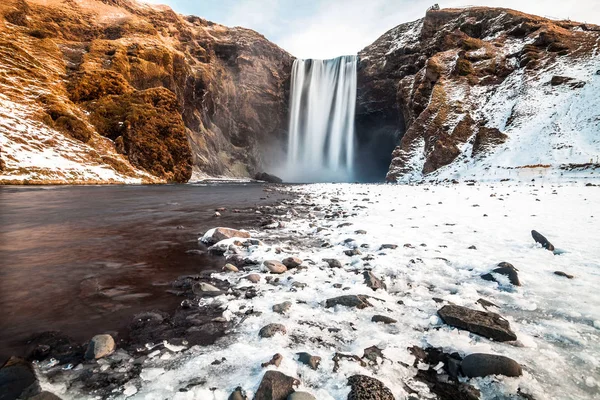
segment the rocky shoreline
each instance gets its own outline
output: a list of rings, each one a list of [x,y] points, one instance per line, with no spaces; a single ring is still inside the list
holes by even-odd
[[[598,395],[598,385],[591,371],[600,350],[593,343],[600,327],[595,294],[572,296],[585,288],[594,252],[580,252],[575,243],[569,243],[569,253],[556,248],[538,232],[515,233],[512,221],[538,201],[550,203],[527,218],[548,227],[547,216],[567,203],[580,202],[591,211],[600,198],[592,188],[502,184],[469,186],[312,185],[283,188],[294,199],[258,209],[262,228],[245,232],[222,227],[210,230],[198,239],[211,245],[209,252],[223,256],[222,272],[180,278],[171,287],[183,300],[174,315],[152,312],[137,315],[131,325],[130,344],[115,346],[107,336],[95,337],[85,349],[53,337],[58,346],[42,342],[41,349],[51,348],[35,364],[42,386],[63,398],[99,397],[103,398],[310,399],[395,399],[562,398],[566,392],[580,397]],[[77,360],[61,357],[59,348],[77,348]],[[551,378],[558,367],[566,368],[563,378]],[[496,227],[492,235],[478,230],[491,224]],[[583,350],[588,355],[574,360],[570,353]],[[569,298],[556,302],[557,287]],[[575,190],[585,190],[586,200],[582,200]],[[581,206],[572,221],[581,221]],[[567,240],[552,230],[552,239]]]

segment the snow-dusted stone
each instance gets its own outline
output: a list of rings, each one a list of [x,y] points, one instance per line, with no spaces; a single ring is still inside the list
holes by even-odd
[[[352,249],[350,250],[346,250],[345,249],[344,254],[351,257],[352,256],[358,255],[362,255],[362,252],[360,250],[356,249]]]
[[[500,342],[517,340],[517,336],[511,331],[509,322],[496,313],[479,311],[456,305],[447,305],[438,310],[438,314],[445,323],[454,327],[467,330],[471,332]]]
[[[314,370],[318,370],[317,369],[321,361],[321,357],[317,356],[314,356],[308,353],[304,352],[299,352],[301,353],[297,353],[298,357],[298,361],[302,363],[307,365]]]
[[[381,381],[371,377],[363,375],[353,375],[348,380],[348,384],[352,387],[346,400],[396,400],[390,389],[385,386]]]
[[[271,359],[270,361],[266,362],[261,364],[261,367],[265,368],[269,366],[274,365],[275,367],[279,367],[283,359],[283,357],[280,353],[276,353]]]
[[[295,268],[299,267],[302,263],[302,261],[300,258],[296,257],[289,257],[282,260],[282,264],[283,264],[288,268]]]
[[[274,260],[266,260],[262,263],[268,271],[272,273],[279,274],[283,273],[287,271],[287,267],[285,265],[278,261]]]
[[[326,258],[322,260],[328,264],[330,268],[342,268],[342,265],[340,261],[336,259]]]
[[[258,274],[250,274],[246,276],[245,275],[245,280],[246,279],[253,283],[257,283],[260,282],[261,278],[262,277]]]
[[[339,297],[331,298],[326,300],[326,308],[330,308],[338,305],[355,308],[362,309],[373,306],[368,301],[368,296],[362,295],[344,295]]]
[[[565,273],[566,272],[560,271],[555,271],[554,274],[560,276],[565,277],[569,279],[573,279],[574,277],[573,275]]]
[[[223,271],[235,272],[239,272],[239,269],[235,266],[232,264],[228,263],[223,267]]]
[[[373,322],[381,322],[385,324],[390,324],[395,323],[398,321],[394,319],[393,318],[381,315],[374,315],[371,320]]]
[[[253,400],[286,400],[288,396],[294,392],[294,388],[300,384],[299,380],[277,371],[270,370],[265,373]]]
[[[382,244],[379,250],[391,249],[395,249],[398,248],[398,245],[394,244]]]
[[[273,305],[272,309],[275,312],[282,314],[286,313],[291,308],[292,304],[290,301],[285,301],[285,302],[278,304]]]
[[[192,286],[192,290],[194,294],[204,296],[217,296],[221,294],[222,292],[221,290],[213,285],[203,282],[197,282]]]
[[[498,263],[498,267],[491,271],[491,273],[487,273],[481,276],[482,279],[489,281],[496,281],[496,278],[491,274],[494,273],[502,275],[507,276],[511,284],[517,286],[521,286],[520,281],[518,275],[518,271],[512,264],[505,262]]]
[[[228,398],[228,400],[248,400],[248,396],[247,398],[245,391],[240,387],[237,387],[231,394]]]
[[[246,231],[238,230],[230,228],[222,227],[218,227],[208,231],[203,237],[202,241],[206,243],[213,244],[226,239],[235,238],[233,237],[242,238],[250,238],[250,233]]]
[[[88,345],[85,355],[85,358],[89,360],[102,358],[111,354],[115,351],[116,345],[114,340],[111,335],[107,334],[101,334],[93,337]]]
[[[463,359],[461,366],[464,375],[468,377],[483,377],[491,375],[503,375],[511,377],[522,376],[522,368],[517,362],[507,357],[499,355],[479,353],[475,353],[467,356]]]
[[[366,285],[370,288],[374,290],[381,289],[386,289],[386,285],[385,284],[382,280],[378,278],[370,271],[364,271],[363,274],[365,282]]]
[[[315,397],[311,394],[307,392],[294,392],[287,397],[287,400],[316,400],[316,397]]]
[[[276,333],[280,333],[284,336],[287,332],[287,331],[284,325],[275,323],[272,323],[267,325],[260,329],[259,334],[260,337],[264,338],[268,338],[273,337]]]
[[[531,233],[534,240],[538,243],[542,245],[542,247],[550,251],[554,251],[555,247],[541,234],[535,230],[532,230]]]

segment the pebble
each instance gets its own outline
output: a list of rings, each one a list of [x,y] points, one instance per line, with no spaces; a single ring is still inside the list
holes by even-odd
[[[267,325],[260,329],[259,334],[260,337],[265,338],[269,338],[274,336],[275,334],[280,333],[283,335],[287,334],[287,332],[285,326],[281,324],[276,323],[272,323]]]
[[[285,265],[278,261],[274,260],[264,260],[263,264],[269,272],[277,274],[281,274],[287,271],[287,267]]]
[[[292,303],[289,301],[285,301],[285,302],[278,304],[273,305],[272,310],[277,313],[283,314],[290,310]]]

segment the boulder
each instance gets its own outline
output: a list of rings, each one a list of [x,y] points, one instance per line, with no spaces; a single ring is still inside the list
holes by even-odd
[[[538,243],[542,245],[542,247],[550,251],[554,251],[555,247],[541,234],[535,230],[531,230],[531,234],[536,243]]]
[[[395,249],[398,248],[398,245],[394,244],[382,244],[379,250],[391,249]]]
[[[102,334],[94,336],[88,345],[87,350],[85,354],[85,358],[89,360],[102,358],[111,354],[115,351],[116,345],[114,340],[112,336],[108,334]]]
[[[47,391],[44,391],[32,397],[29,397],[28,400],[61,400],[61,398],[56,395],[52,393]]]
[[[272,309],[275,312],[282,314],[286,313],[291,308],[292,304],[290,301],[285,301],[285,302],[278,304],[273,305]]]
[[[345,295],[332,298],[326,300],[326,308],[328,308],[340,305],[342,306],[363,309],[367,307],[373,307],[368,301],[368,296],[362,295]]]
[[[262,181],[270,183],[283,183],[282,179],[274,175],[269,174],[265,172],[258,172],[254,177],[255,180]]]
[[[282,260],[282,264],[286,266],[288,269],[295,268],[299,267],[302,263],[303,262],[300,258],[296,257],[289,257]]]
[[[381,322],[385,324],[390,324],[395,323],[398,321],[394,319],[393,318],[381,315],[374,315],[371,320],[373,322]]]
[[[371,271],[364,271],[363,274],[365,282],[366,285],[370,288],[374,290],[381,289],[385,290],[386,286],[384,282],[380,279],[375,276]]]
[[[247,398],[245,391],[240,387],[237,387],[231,394],[228,398],[228,400],[248,400],[248,396]]]
[[[480,335],[499,342],[512,341],[517,339],[516,335],[510,329],[509,322],[496,313],[479,311],[456,305],[446,305],[438,310],[438,314],[445,323],[460,329],[464,329],[476,334]]]
[[[479,353],[475,353],[467,356],[463,359],[461,366],[463,374],[468,377],[483,377],[491,375],[503,375],[511,377],[522,376],[522,368],[517,362],[507,357],[499,355]]]
[[[282,333],[280,334],[284,335],[287,333],[286,329],[284,325],[275,323],[272,323],[267,325],[260,329],[259,334],[260,337],[264,338],[268,338],[272,337],[277,333]]]
[[[275,274],[281,274],[287,271],[287,267],[282,263],[276,260],[266,260],[262,263],[268,271]]]
[[[0,400],[12,400],[20,398],[28,398],[40,393],[41,389],[33,367],[29,362],[17,357],[11,357],[0,369]]]
[[[238,230],[230,228],[222,227],[218,227],[213,230],[211,235],[207,235],[210,231],[205,234],[202,239],[205,243],[214,244],[226,239],[235,238],[233,237],[242,238],[250,238],[250,233],[246,231]]]
[[[307,392],[294,392],[287,397],[287,400],[316,400],[316,397]]]
[[[223,271],[234,272],[239,272],[239,269],[235,266],[232,264],[228,263],[223,267]]]
[[[286,400],[288,396],[294,392],[294,387],[300,384],[299,380],[277,371],[270,370],[265,373],[254,397],[254,400]]]
[[[336,259],[333,259],[327,258],[322,260],[328,264],[330,268],[342,268],[342,265],[340,261]]]
[[[321,357],[317,356],[314,356],[308,353],[305,352],[301,352],[296,354],[299,356],[298,360],[302,363],[307,365],[314,370],[318,370],[317,369],[321,361]]]
[[[516,286],[521,286],[520,281],[518,275],[518,271],[512,264],[505,262],[501,262],[491,273],[487,273],[481,276],[482,279],[489,281],[496,281],[496,280],[492,273],[500,274],[505,276],[509,278],[510,283]]]
[[[279,367],[283,359],[283,357],[281,354],[277,353],[271,358],[271,360],[267,362],[261,364],[261,367],[265,368],[269,366],[274,365],[275,367]]]
[[[258,274],[250,274],[246,276],[245,275],[245,280],[246,279],[253,283],[257,283],[260,282],[261,278],[262,277]]]
[[[353,375],[348,380],[348,384],[352,387],[346,400],[396,400],[390,389],[385,386],[381,381],[371,377],[363,375]]]

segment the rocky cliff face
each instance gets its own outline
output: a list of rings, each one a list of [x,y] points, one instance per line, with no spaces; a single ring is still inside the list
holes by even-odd
[[[285,132],[291,56],[255,32],[241,28],[229,28],[195,17],[184,17],[163,6],[157,7],[126,0],[7,0],[0,3],[0,138],[0,179],[5,182],[186,182],[194,171],[199,175],[244,177],[251,175],[259,169],[263,159],[260,149],[278,139]]]
[[[465,9],[430,10],[423,19],[396,27],[360,52],[357,127],[359,136],[368,141],[370,136],[392,137],[399,141],[392,155],[387,176],[388,181],[421,179],[426,175],[448,178],[497,174],[498,169],[507,170],[540,166],[556,166],[566,163],[588,163],[600,150],[598,135],[600,128],[600,97],[596,94],[600,88],[599,27],[567,21],[553,21],[509,10],[478,7]]]

